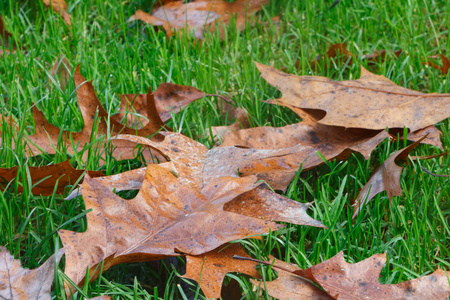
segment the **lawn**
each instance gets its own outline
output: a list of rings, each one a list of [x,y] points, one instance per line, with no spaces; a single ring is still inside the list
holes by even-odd
[[[223,40],[218,30],[206,34],[201,44],[191,33],[168,39],[164,32],[139,21],[127,21],[139,9],[150,13],[153,0],[68,0],[68,11],[72,17],[72,27],[68,27],[59,16],[38,1],[5,0],[0,3],[0,14],[18,47],[17,51],[0,58],[0,96],[1,114],[15,117],[21,130],[11,133],[7,123],[3,121],[0,168],[18,167],[18,177],[23,181],[23,193],[19,193],[17,180],[2,190],[0,204],[0,246],[5,246],[26,268],[35,269],[63,246],[56,231],[63,229],[81,232],[87,229],[86,212],[82,196],[64,202],[64,195],[55,192],[50,196],[32,195],[28,176],[30,167],[50,165],[69,159],[74,168],[100,170],[109,176],[146,165],[139,159],[118,161],[110,155],[103,159],[93,151],[87,159],[70,155],[63,145],[57,145],[57,154],[31,157],[26,153],[24,135],[35,132],[31,108],[34,103],[52,124],[69,131],[81,131],[83,121],[77,102],[74,82],[60,86],[61,78],[52,76],[50,70],[54,62],[66,58],[72,67],[79,65],[83,76],[92,82],[98,97],[108,112],[119,111],[119,94],[147,92],[150,86],[154,91],[163,82],[193,86],[207,93],[228,96],[234,105],[248,109],[253,126],[282,126],[299,122],[300,118],[287,108],[267,104],[261,101],[280,97],[281,93],[262,79],[254,61],[280,69],[289,74],[323,76],[336,80],[359,79],[362,66],[393,81],[400,86],[427,93],[450,93],[450,76],[426,65],[429,55],[450,54],[449,26],[450,2],[445,0],[340,1],[332,10],[330,0],[305,1],[287,0],[272,0],[257,15],[258,22],[240,32],[226,26]],[[393,284],[430,274],[438,268],[450,270],[450,178],[433,176],[423,171],[422,167],[436,174],[449,175],[449,156],[411,162],[405,166],[401,177],[402,195],[389,200],[385,192],[378,194],[353,221],[352,201],[377,167],[392,153],[406,146],[407,141],[385,141],[376,148],[368,161],[358,153],[343,161],[327,161],[320,166],[304,172],[299,171],[284,196],[300,202],[315,202],[308,214],[324,223],[329,229],[292,225],[263,237],[261,241],[245,240],[240,243],[255,259],[266,259],[270,255],[305,268],[318,264],[343,251],[347,262],[356,263],[377,253],[387,253],[387,262],[381,273],[380,283]],[[115,266],[79,290],[72,299],[108,295],[116,299],[204,299],[197,285],[178,276],[184,272],[185,258],[177,258],[155,263],[131,263]],[[209,134],[211,126],[228,125],[234,121],[220,113],[221,103],[217,98],[203,97],[172,116],[168,126],[212,148],[215,144]],[[313,68],[310,62],[325,54],[330,45],[343,42],[354,57],[352,61],[324,59]],[[229,274],[224,282],[236,278],[246,299],[271,299],[262,289],[254,288],[246,276]],[[55,276],[52,298],[65,299],[64,257]],[[441,130],[444,151],[450,148],[449,121],[445,120],[435,125]],[[374,65],[363,58],[376,50],[388,51],[387,59]],[[419,145],[411,155],[435,155],[443,151],[428,145]],[[119,192],[123,198],[133,198],[137,192]],[[273,16],[280,16],[279,24],[271,21]],[[392,52],[402,50],[398,58]]]

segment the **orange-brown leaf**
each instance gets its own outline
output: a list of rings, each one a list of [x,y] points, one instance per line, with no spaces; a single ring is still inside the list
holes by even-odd
[[[379,168],[375,171],[366,184],[361,190],[353,205],[354,209],[353,219],[357,216],[363,206],[367,204],[374,196],[381,192],[386,191],[389,198],[391,200],[393,196],[400,196],[402,192],[402,189],[400,185],[400,176],[403,168],[396,164],[396,161],[405,161],[410,153],[421,141],[420,139],[407,147],[395,152],[388,157]]]
[[[215,26],[216,19],[219,24],[228,24],[235,14],[236,16],[236,29],[243,30],[246,24],[246,20],[252,15],[261,9],[263,5],[267,3],[267,0],[238,0],[231,3],[221,0],[199,0],[185,4],[181,1],[173,1],[166,3],[162,6],[155,8],[150,15],[140,10],[129,19],[134,20],[138,19],[155,26],[162,26],[170,37],[177,30],[182,29],[195,31],[195,36],[201,40],[203,37],[203,32],[208,29],[213,31]],[[223,35],[222,28],[220,28],[222,37]]]
[[[186,274],[182,276],[182,277],[194,280],[198,282],[207,299],[208,298],[212,298],[216,299],[221,297],[222,282],[226,274],[232,272],[236,272],[248,275],[257,278],[261,278],[261,277],[256,268],[257,263],[250,261],[241,261],[233,259],[233,255],[238,255],[244,257],[248,257],[245,251],[241,248],[239,244],[230,244],[198,256],[186,255],[187,264],[186,265]]]
[[[339,126],[347,128],[360,128],[376,130],[382,130],[386,128],[408,128],[412,132],[434,124],[450,116],[450,94],[427,94],[400,87],[383,76],[375,75],[361,67],[361,78],[357,80],[335,81],[324,77],[312,76],[298,76],[287,74],[273,68],[257,63],[257,66],[265,80],[282,92],[283,96],[279,102],[303,109],[307,109],[322,116],[317,121],[322,125]]]
[[[3,19],[1,15],[0,15],[0,56],[1,56],[6,53],[7,54],[9,54],[10,50],[9,49],[9,44],[11,37],[11,33],[7,31],[4,25]],[[13,46],[13,50],[14,52],[16,48],[14,44]],[[3,47],[5,48],[4,50],[2,49]]]
[[[352,151],[361,153],[364,157],[368,158],[375,147],[389,136],[387,132],[354,128],[348,129],[336,126],[329,126],[318,123],[306,112],[295,107],[288,106],[304,120],[300,123],[277,128],[273,127],[261,127],[246,129],[224,134],[222,143],[220,147],[239,146],[260,149],[275,149],[298,146],[298,151],[289,155],[262,159],[258,161],[245,163],[240,166],[240,173],[244,175],[255,174],[269,183],[274,189],[285,190],[301,165],[303,170],[307,170],[323,163],[322,159],[317,153],[328,159],[338,158],[343,159],[350,155]]]
[[[33,270],[23,269],[19,260],[14,259],[14,258],[5,247],[0,247],[0,299],[51,299],[50,291],[53,281],[55,260],[58,265],[61,258],[64,253],[64,249],[60,249],[56,255],[56,260],[53,254],[43,265],[38,268]]]
[[[432,58],[440,58],[442,61],[442,66],[440,66],[435,63],[431,61],[428,61],[427,64],[432,67],[440,71],[442,74],[447,75],[450,68],[450,59],[442,54],[437,55],[439,56],[429,57]]]
[[[386,261],[386,254],[376,254],[358,263],[352,264],[347,263],[344,259],[343,252],[341,252],[330,259],[308,269],[294,271],[294,273],[318,283],[329,295],[336,299],[352,299],[356,300],[363,299],[446,299],[450,294],[450,287],[448,281],[448,273],[440,269],[436,270],[433,274],[397,284],[380,284],[379,277],[381,271]]]
[[[68,7],[66,2],[64,1],[66,0],[43,0],[43,3],[48,7],[52,7],[52,8],[56,13],[60,14],[63,19],[67,25],[71,26],[70,14],[67,13],[67,9]]]
[[[64,193],[65,189],[68,185],[74,185],[84,173],[84,170],[77,170],[73,168],[68,160],[64,161],[65,162],[47,166],[35,167],[29,166],[29,178],[33,187],[31,191],[33,194],[46,196],[51,195],[55,192],[60,194]],[[16,166],[12,168],[0,168],[0,184],[6,186],[11,181],[17,178],[18,169]],[[89,173],[91,177],[103,176],[103,173],[98,171],[90,171]],[[23,192],[23,187],[20,183],[18,187],[18,192]],[[21,182],[21,177],[18,178]]]
[[[318,300],[328,300],[333,299],[325,292],[308,281],[292,273],[299,269],[297,265],[291,264],[278,260],[275,261],[275,266],[283,268],[283,269],[275,268],[278,274],[278,278],[272,281],[267,281],[263,283],[255,280],[250,280],[253,284],[267,291],[269,295],[280,300],[301,300],[305,299]],[[272,260],[275,258],[270,256],[269,259]]]
[[[150,165],[147,169],[146,176],[139,194],[133,200],[125,200],[112,193],[107,186],[88,176],[84,180],[82,194],[87,209],[94,209],[87,215],[88,227],[87,232],[79,233],[64,230],[58,231],[66,250],[66,273],[75,283],[81,283],[87,266],[91,270],[104,259],[103,271],[118,263],[159,259],[166,256],[176,256],[180,253],[198,255],[212,250],[223,244],[236,239],[240,239],[253,235],[259,235],[281,227],[271,222],[223,211],[223,205],[239,195],[256,187],[256,177],[246,177],[242,178],[224,177],[216,178],[199,189],[192,188],[189,183],[158,165]],[[97,274],[98,270],[91,273]]]

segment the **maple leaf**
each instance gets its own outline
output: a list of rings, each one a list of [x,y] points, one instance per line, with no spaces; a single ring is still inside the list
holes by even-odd
[[[449,273],[439,269],[429,275],[397,284],[380,284],[379,279],[379,275],[386,261],[386,254],[376,254],[358,263],[352,264],[347,263],[344,259],[343,251],[328,260],[304,270],[292,271],[295,274],[313,281],[320,285],[331,296],[336,299],[440,299],[446,299],[450,294],[450,287],[448,281]]]
[[[186,255],[186,273],[181,277],[191,279],[197,281],[201,288],[207,298],[212,298],[216,299],[221,297],[222,283],[227,273],[236,272],[254,277],[255,278],[261,278],[261,277],[256,268],[257,263],[250,261],[239,261],[233,258],[234,255],[238,255],[244,257],[248,257],[246,253],[239,244],[231,244],[216,249],[198,256]]]
[[[223,211],[223,205],[239,195],[256,187],[256,177],[252,176],[242,178],[224,177],[216,178],[199,189],[195,189],[186,181],[158,165],[150,165],[147,169],[146,175],[139,193],[133,200],[125,200],[116,195],[106,186],[88,176],[84,179],[82,194],[87,209],[93,209],[91,213],[87,214],[88,228],[86,232],[80,233],[63,230],[58,232],[66,250],[66,274],[76,283],[82,282],[87,266],[94,276],[100,271],[94,268],[104,259],[103,271],[118,263],[154,260],[169,256],[177,256],[181,253],[197,255],[210,251],[227,242],[253,235],[259,235],[283,227],[272,222]]]
[[[173,35],[176,30],[182,29],[189,30],[193,29],[197,38],[202,39],[204,30],[208,29],[213,32],[217,21],[219,24],[223,23],[228,24],[235,14],[236,16],[236,29],[243,30],[250,15],[254,14],[262,8],[262,6],[268,2],[267,0],[238,0],[231,3],[221,0],[199,0],[188,3],[184,3],[181,1],[173,1],[166,3],[162,6],[154,8],[151,15],[139,10],[129,20],[140,20],[154,26],[162,26],[166,32],[168,36]],[[225,35],[221,26],[221,36]]]
[[[56,254],[56,260],[53,254],[43,265],[38,268],[33,270],[29,270],[22,268],[20,261],[15,259],[14,258],[5,247],[0,247],[0,299],[51,299],[50,291],[53,281],[55,260],[58,265],[61,258],[64,253],[64,249],[60,249]]]
[[[353,204],[354,209],[353,218],[357,216],[363,206],[367,204],[374,196],[386,190],[389,200],[392,200],[393,196],[401,196],[402,190],[400,183],[400,177],[403,167],[397,166],[396,161],[404,161],[408,159],[408,156],[411,152],[421,141],[420,139],[412,144],[391,154],[383,163],[372,175],[366,184],[359,193]]]
[[[71,26],[70,14],[67,13],[67,9],[68,7],[66,2],[64,1],[66,0],[43,0],[44,5],[48,6],[46,7],[51,7],[56,13],[60,14],[63,19],[67,25]]]
[[[39,194],[45,196],[51,195],[55,192],[60,194],[64,193],[66,186],[75,184],[78,180],[86,172],[83,170],[77,170],[72,167],[69,160],[52,165],[36,167],[31,166],[27,167],[29,171],[29,176],[27,172],[27,177],[30,181],[32,188],[31,190],[33,194]],[[10,168],[0,168],[0,184],[6,185],[13,180],[17,178],[18,171],[18,167],[14,167]],[[90,176],[93,177],[103,176],[104,174],[99,171],[89,171]],[[18,192],[20,193],[24,191],[22,185],[18,185]],[[21,180],[22,176],[17,179]]]
[[[257,63],[256,64],[264,79],[283,93],[283,97],[277,101],[299,108],[306,109],[317,116],[321,116],[316,120],[322,125],[339,126],[347,128],[360,128],[376,130],[382,130],[386,128],[408,128],[412,132],[434,124],[449,117],[450,107],[450,94],[427,94],[400,87],[383,76],[374,74],[361,67],[361,76],[359,80],[335,81],[324,77],[312,76],[300,76],[290,75],[270,67]]]

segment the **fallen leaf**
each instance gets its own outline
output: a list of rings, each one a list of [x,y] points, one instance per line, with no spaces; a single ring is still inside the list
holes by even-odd
[[[206,97],[214,96],[222,98],[226,101],[230,101],[227,97],[214,94],[207,94],[191,86],[178,85],[170,83],[162,83],[153,94],[155,105],[160,118],[164,122],[171,118],[171,113],[178,113],[180,110],[196,100]],[[127,94],[123,95],[120,95],[121,103],[120,112],[114,116],[121,122],[126,117],[128,127],[141,128],[147,124],[148,120],[146,94]]]
[[[43,265],[36,269],[30,270],[22,268],[20,261],[15,259],[14,258],[5,247],[0,247],[0,299],[51,299],[50,291],[54,276],[55,268],[54,270],[55,260],[58,265],[64,252],[64,248],[59,250],[56,255],[56,260],[53,254]]]
[[[440,269],[436,270],[433,274],[397,284],[380,284],[379,277],[381,271],[386,261],[386,254],[376,254],[358,263],[352,264],[346,263],[342,250],[334,257],[319,264],[305,270],[298,270],[293,272],[296,274],[311,280],[320,285],[331,296],[335,299],[353,299],[357,300],[362,299],[446,299],[450,294],[450,288],[448,280],[448,273]]]
[[[196,189],[200,189],[209,184],[216,179],[227,176],[238,177],[238,170],[245,163],[265,158],[283,156],[298,152],[298,146],[271,150],[246,149],[235,147],[222,147],[209,150],[203,145],[178,133],[161,133],[166,136],[162,143],[135,136],[119,135],[117,139],[124,139],[143,144],[156,149],[170,159],[171,164],[165,164],[165,167],[170,167],[173,172],[178,175],[179,179]],[[226,206],[227,210],[253,217],[262,218],[266,220],[283,221],[295,224],[326,228],[321,222],[313,219],[306,214],[306,210],[310,205],[291,200],[274,193],[257,188],[244,194]],[[113,180],[116,187],[118,182],[116,176]],[[234,201],[241,201],[240,205]],[[253,174],[258,174],[256,169]],[[265,208],[263,212],[260,207]]]
[[[444,54],[438,54],[440,55],[429,57],[430,58],[436,59],[439,58],[442,60],[442,66],[440,66],[435,63],[431,61],[428,61],[427,64],[435,69],[440,71],[442,74],[447,75],[450,67],[450,59],[443,55]]]
[[[398,50],[391,52],[392,51],[380,50],[381,51],[373,50],[375,51],[371,54],[367,54],[362,56],[362,60],[366,60],[370,63],[383,63],[386,59],[386,55],[389,55],[399,58],[400,56],[403,52],[403,50]]]
[[[78,86],[76,93],[79,105],[84,122],[83,130],[75,133],[64,131],[62,135],[62,140],[69,154],[73,154],[75,151],[84,153],[81,155],[85,160],[89,154],[89,148],[95,148],[95,142],[100,143],[98,151],[104,158],[106,149],[105,148],[106,137],[108,133],[114,135],[121,133],[135,134],[145,136],[151,136],[155,135],[154,139],[162,138],[156,133],[165,127],[164,123],[160,118],[157,112],[151,90],[147,95],[147,115],[150,121],[146,126],[138,130],[127,127],[109,116],[107,112],[102,106],[96,96],[91,82],[87,82],[82,76],[79,71],[79,67],[76,68],[74,76],[75,85]],[[41,112],[33,105],[33,115],[35,123],[35,133],[27,138],[29,150],[33,156],[43,153],[55,154],[61,129],[49,123]],[[117,159],[133,159],[136,155],[136,144],[123,141],[116,141],[112,141],[112,155]],[[148,149],[144,149],[143,154],[147,160],[165,160],[158,153],[152,152]],[[98,122],[97,130],[95,128],[96,122]],[[97,121],[93,116],[97,116]],[[72,139],[75,144],[71,144]]]
[[[266,290],[269,295],[280,300],[301,300],[305,299],[318,300],[325,300],[334,299],[325,292],[308,281],[292,273],[299,269],[298,265],[291,264],[278,260],[276,260],[274,264],[277,268],[276,269],[278,276],[275,280],[262,282],[251,279],[250,281],[256,286],[264,290]],[[276,258],[269,256],[270,261]]]
[[[318,68],[317,67],[317,66],[322,64],[322,60],[323,61],[327,59],[332,59],[334,60],[339,59],[339,62],[346,65],[351,65],[353,64],[353,60],[354,54],[348,51],[346,47],[345,43],[337,43],[330,46],[325,56],[318,56],[316,59],[312,61],[310,65],[312,69]],[[323,64],[326,69],[326,63],[323,63]]]
[[[67,25],[71,26],[70,14],[67,13],[67,7],[68,9],[67,3],[63,0],[43,0],[43,2],[47,7],[51,7],[56,13],[60,14],[63,19]]]
[[[318,123],[304,110],[281,103],[291,109],[304,120],[300,123],[279,127],[260,127],[240,130],[223,135],[223,141],[220,147],[236,146],[260,149],[277,149],[297,146],[298,151],[289,155],[261,159],[257,161],[240,165],[239,170],[242,175],[256,174],[260,178],[264,180],[274,189],[285,190],[292,180],[301,165],[303,170],[307,170],[322,164],[324,160],[317,154],[319,153],[326,159],[345,159],[353,152],[359,152],[367,159],[375,147],[390,136],[386,131],[378,130],[370,130],[354,128],[346,128],[335,126],[329,126]],[[276,104],[277,100],[268,103]]]
[[[29,179],[32,186],[32,194],[39,195],[47,196],[51,195],[55,192],[62,195],[68,185],[74,185],[82,175],[84,175],[85,170],[77,170],[73,168],[68,160],[64,161],[64,162],[52,165],[37,167],[31,166],[27,167],[29,171],[29,177],[27,173],[26,176]],[[17,166],[12,168],[0,168],[0,184],[5,185],[5,186],[17,178],[18,170]],[[105,176],[101,171],[89,171],[90,176],[92,177]],[[18,184],[18,192],[23,193],[23,188],[22,184]],[[19,181],[21,181],[22,177],[18,177]]]
[[[328,78],[315,76],[298,76],[287,74],[270,67],[257,63],[256,64],[264,79],[283,93],[283,97],[277,100],[282,103],[303,109],[307,109],[310,113],[321,117],[316,120],[322,125],[338,126],[349,128],[360,128],[376,130],[382,130],[386,128],[408,128],[412,132],[434,124],[449,117],[450,107],[450,94],[427,94],[400,87],[383,76],[374,74],[361,67],[361,78],[357,80],[335,81]]]
[[[226,126],[211,126],[211,132],[217,145],[220,145],[224,137],[225,136],[233,132],[243,129],[250,128],[250,124],[249,119],[251,118],[246,109],[238,107],[239,108],[235,108],[230,105],[229,106],[225,113],[230,118],[235,120],[233,124]]]
[[[5,49],[0,49],[0,56],[1,56],[6,53],[7,54],[11,53],[10,52],[9,48],[9,44],[11,37],[11,33],[8,32],[5,27],[4,24],[2,16],[0,14],[0,43],[1,41],[0,46]],[[13,45],[13,53],[16,49],[16,48],[14,44]]]
[[[69,84],[70,77],[70,73],[72,69],[69,62],[68,61],[65,57],[62,58],[58,57],[55,61],[50,72],[50,74],[54,77],[59,79],[61,90],[64,91],[66,90]]]
[[[199,39],[203,39],[203,32],[206,30],[214,31],[216,19],[219,25],[225,24],[229,24],[236,14],[236,30],[243,30],[249,17],[261,9],[263,5],[267,3],[267,0],[238,0],[232,3],[221,0],[199,0],[188,3],[181,1],[172,1],[154,9],[151,15],[139,10],[129,20],[140,20],[154,26],[162,26],[165,30],[168,36],[173,35],[177,30],[184,29],[188,31],[195,30],[195,36]],[[221,37],[225,36],[221,25],[220,25]]]
[[[353,218],[357,216],[363,206],[367,204],[374,196],[384,191],[386,191],[390,201],[395,196],[401,196],[402,190],[400,183],[400,176],[403,168],[396,164],[396,161],[403,161],[407,160],[408,156],[415,147],[422,141],[420,139],[407,147],[393,153],[387,158],[379,168],[375,171],[366,184],[359,193],[353,204],[354,209]]]
[[[103,260],[102,268],[103,272],[118,263],[154,260],[169,256],[177,256],[181,254],[199,255],[212,250],[227,242],[265,233],[283,227],[274,223],[229,212],[223,211],[223,205],[239,195],[256,187],[256,177],[252,176],[242,178],[226,177],[216,178],[201,188],[195,189],[180,177],[158,165],[150,165],[147,169],[146,176],[138,195],[133,200],[125,200],[116,195],[106,186],[86,175],[84,180],[82,193],[86,208],[94,210],[87,215],[88,230],[80,233],[60,229],[59,234],[66,250],[66,274],[77,284],[81,283],[88,267],[93,279],[99,272],[98,264]]]
[[[261,277],[256,268],[257,263],[250,261],[239,261],[233,258],[234,255],[239,255],[244,257],[248,257],[246,253],[239,244],[231,244],[224,247],[220,247],[214,250],[198,256],[186,255],[186,274],[181,277],[188,278],[198,282],[206,298],[215,298],[213,299],[221,298],[222,283],[227,273],[234,272],[248,275],[257,278],[261,278]]]

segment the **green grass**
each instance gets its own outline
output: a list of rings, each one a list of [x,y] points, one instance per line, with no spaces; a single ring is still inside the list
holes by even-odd
[[[263,23],[273,16],[281,15],[280,27],[259,25],[247,28],[241,33],[226,29],[226,39],[220,40],[218,32],[207,36],[200,46],[192,36],[167,39],[164,33],[140,22],[127,23],[127,19],[138,9],[150,12],[152,1],[145,0],[68,0],[73,26],[69,28],[50,10],[44,8],[40,1],[23,1],[7,0],[0,3],[0,12],[18,48],[17,52],[0,58],[0,102],[2,114],[16,117],[20,126],[20,132],[12,134],[5,123],[2,127],[3,138],[0,150],[0,167],[18,166],[25,193],[16,194],[17,182],[13,182],[0,196],[0,245],[4,245],[29,269],[40,265],[62,245],[56,231],[62,228],[82,232],[87,228],[83,199],[79,197],[71,201],[63,201],[63,196],[57,194],[47,197],[32,195],[27,178],[27,167],[56,163],[70,158],[74,166],[113,174],[141,166],[140,160],[118,162],[110,156],[103,162],[93,150],[88,161],[67,154],[64,145],[58,145],[57,154],[30,158],[25,151],[23,137],[34,130],[31,108],[33,102],[53,124],[67,130],[80,131],[83,124],[78,106],[73,82],[61,90],[58,78],[50,78],[48,71],[56,59],[66,57],[72,66],[80,64],[82,74],[93,83],[99,99],[110,112],[118,111],[118,93],[143,93],[165,82],[194,86],[208,93],[219,93],[231,97],[236,105],[244,107],[250,112],[255,126],[281,126],[300,121],[289,109],[267,105],[260,101],[281,95],[260,77],[253,61],[284,69],[287,73],[324,76],[337,80],[357,79],[361,65],[392,80],[399,85],[424,92],[450,93],[449,77],[422,64],[428,56],[447,52],[450,47],[448,36],[450,2],[443,0],[342,1],[334,9],[329,10],[332,1],[319,0],[315,1],[273,0],[257,16]],[[403,142],[386,142],[379,145],[368,161],[357,153],[345,161],[331,162],[299,175],[288,189],[287,197],[303,202],[315,200],[311,215],[329,226],[329,230],[291,225],[258,241],[242,242],[253,257],[260,259],[270,254],[305,268],[323,261],[343,250],[348,262],[357,262],[376,253],[386,252],[388,259],[380,279],[381,283],[396,283],[429,274],[439,267],[450,271],[450,199],[449,178],[432,177],[421,170],[421,166],[439,174],[449,174],[449,156],[413,163],[405,167],[401,180],[404,193],[390,202],[385,193],[377,195],[355,220],[351,221],[352,209],[349,205],[375,169],[393,152],[403,147]],[[185,283],[175,274],[182,271],[184,261],[180,259],[163,262],[159,269],[145,263],[119,265],[106,272],[75,295],[74,299],[105,294],[117,299],[179,299],[199,295],[198,286]],[[220,114],[218,100],[204,98],[192,104],[174,116],[169,126],[211,147],[213,143],[207,136],[210,126],[230,124]],[[349,50],[359,56],[347,69],[341,64],[329,61],[330,67],[312,70],[309,65],[316,56],[324,54],[330,44],[344,42]],[[376,50],[392,51],[403,49],[403,54],[397,59],[391,58],[375,66],[370,66],[360,56]],[[249,299],[268,298],[262,291],[254,291],[247,278],[230,275],[237,279]],[[64,277],[62,268],[56,275],[53,296],[57,299],[65,299],[63,283]],[[447,120],[437,124],[441,131],[445,151],[450,147],[449,124]],[[421,145],[412,153],[416,155],[437,154],[439,150],[430,146]]]

